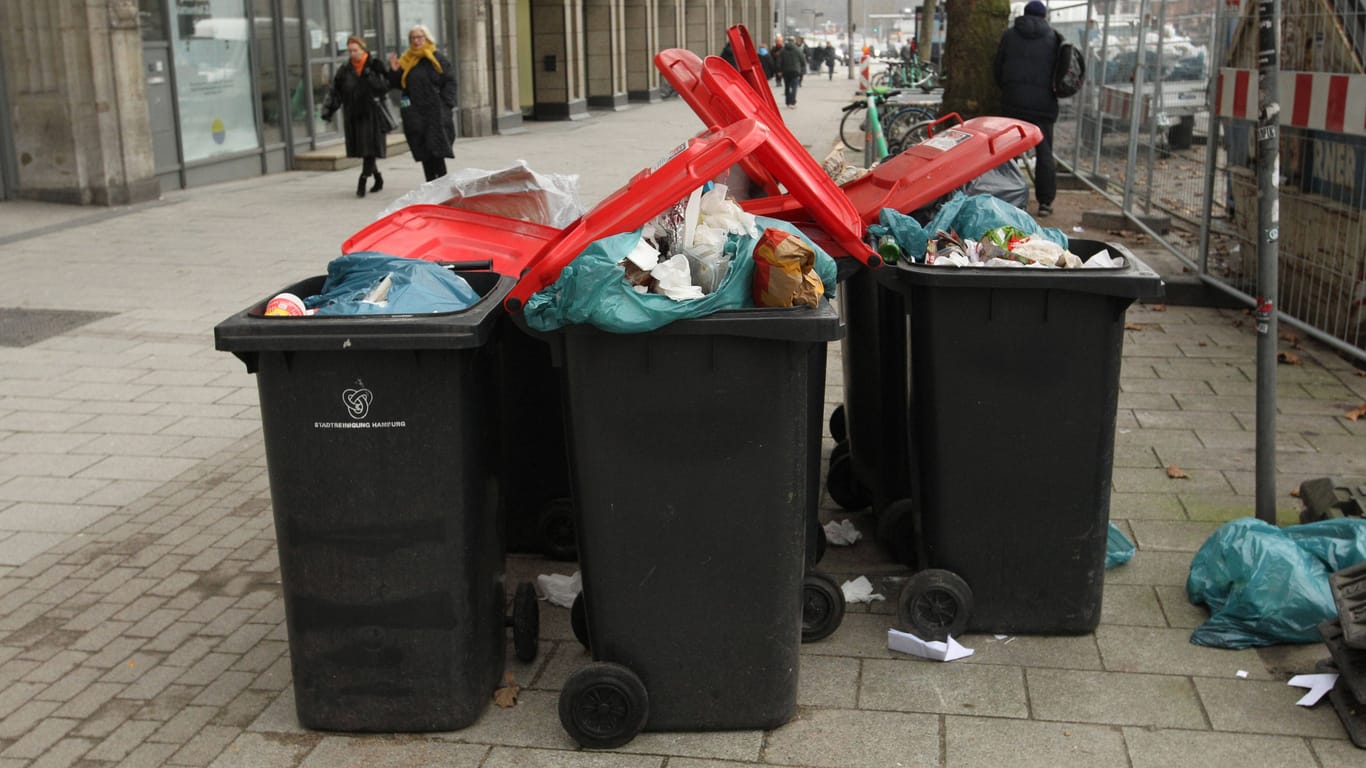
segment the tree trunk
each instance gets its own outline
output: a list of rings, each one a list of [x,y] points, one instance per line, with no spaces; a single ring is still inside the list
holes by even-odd
[[[918,48],[918,58],[925,63],[929,63],[931,60],[935,14],[937,4],[936,0],[923,0],[919,26],[916,31],[916,36]]]
[[[965,118],[999,113],[1000,94],[992,73],[992,63],[1001,36],[1008,27],[1010,18],[1009,0],[945,0],[947,19],[945,49],[942,59],[944,71],[947,75],[941,114],[956,112]]]

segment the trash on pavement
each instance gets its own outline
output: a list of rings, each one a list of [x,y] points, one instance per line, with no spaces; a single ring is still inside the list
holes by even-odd
[[[1320,641],[1319,623],[1338,614],[1329,583],[1329,573],[1366,561],[1366,519],[1342,518],[1280,528],[1254,518],[1242,518],[1225,523],[1210,536],[1193,557],[1185,590],[1192,604],[1209,606],[1212,616],[1190,636],[1193,643],[1212,647],[1241,648],[1287,643],[1308,643]]]
[[[1136,549],[1134,545],[1112,521],[1108,529],[1105,570],[1128,562],[1134,556]]]
[[[863,536],[850,519],[830,521],[822,526],[828,543],[837,546],[846,546],[855,543]]]
[[[514,165],[498,170],[463,168],[426,183],[396,199],[376,218],[382,218],[405,207],[420,204],[434,204],[489,213],[559,228],[565,227],[583,214],[585,209],[579,194],[579,175],[543,174],[531,170],[524,160],[518,160]]]
[[[952,636],[948,636],[946,641],[925,641],[914,634],[888,629],[888,649],[936,661],[952,661],[973,655],[975,651],[962,646]]]
[[[886,599],[883,595],[874,593],[871,582],[864,576],[860,576],[855,579],[843,583],[841,587],[846,603],[869,603]]]
[[[1292,677],[1287,684],[1296,687],[1306,688],[1308,691],[1295,704],[1305,707],[1313,707],[1333,688],[1340,676],[1336,673],[1320,673],[1316,674],[1302,674]]]
[[[567,608],[571,608],[575,597],[582,591],[581,575],[577,570],[571,577],[559,574],[542,574],[537,576],[536,587],[540,597],[555,605]]]
[[[319,294],[305,298],[304,304],[321,316],[403,314],[423,314],[462,311],[478,302],[481,297],[464,278],[436,263],[375,252],[358,252],[339,257],[329,262],[326,279]]]

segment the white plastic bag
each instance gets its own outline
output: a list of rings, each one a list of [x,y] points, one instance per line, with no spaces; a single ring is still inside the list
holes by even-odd
[[[381,218],[405,207],[418,204],[435,204],[485,212],[559,228],[566,227],[586,211],[579,194],[579,175],[543,174],[531,170],[524,160],[518,160],[514,165],[498,170],[463,168],[426,183],[398,198],[376,218]]]

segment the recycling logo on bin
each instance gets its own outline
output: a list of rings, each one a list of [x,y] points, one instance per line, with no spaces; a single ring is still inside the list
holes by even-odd
[[[352,421],[314,421],[314,429],[372,429],[407,428],[406,420],[366,421],[375,400],[375,394],[358,378],[354,386],[344,389],[339,400]]]

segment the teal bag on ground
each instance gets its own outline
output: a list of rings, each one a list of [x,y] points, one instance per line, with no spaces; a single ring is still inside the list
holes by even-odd
[[[965,238],[980,241],[985,232],[1003,226],[1010,226],[1028,234],[1038,234],[1066,249],[1068,245],[1068,239],[1061,229],[1042,227],[1026,212],[994,196],[983,194],[969,196],[957,191],[939,210],[925,228],[930,236],[940,231],[952,231]]]
[[[464,278],[432,262],[367,251],[349,254],[336,258],[329,263],[326,278],[319,294],[304,298],[305,305],[323,316],[352,315],[424,314],[462,311],[482,299]],[[388,283],[383,302],[378,303],[365,300],[387,279]]]
[[[537,331],[552,331],[567,325],[586,324],[615,333],[637,333],[655,330],[673,321],[704,316],[723,310],[752,307],[753,252],[758,240],[747,235],[731,235],[735,256],[716,290],[698,299],[675,301],[664,295],[636,292],[624,278],[624,268],[619,265],[638,243],[642,235],[640,230],[595,240],[565,267],[556,281],[530,297],[523,311],[527,325]],[[798,235],[815,253],[815,271],[821,279],[827,297],[833,296],[837,278],[837,266],[831,257],[790,223],[758,216],[755,223],[761,237],[765,229],[776,228]]]
[[[1186,590],[1192,604],[1209,606],[1212,617],[1193,632],[1191,642],[1198,645],[1226,648],[1242,648],[1289,643],[1320,643],[1317,624],[1338,614],[1328,581],[1330,573],[1366,560],[1366,519],[1348,517],[1280,528],[1251,517],[1228,522],[1212,533],[1192,559]]]
[[[1132,559],[1136,550],[1135,546],[1112,521],[1108,528],[1106,558],[1104,568],[1108,569],[1126,563]]]

